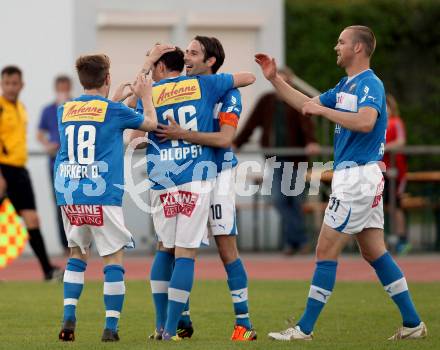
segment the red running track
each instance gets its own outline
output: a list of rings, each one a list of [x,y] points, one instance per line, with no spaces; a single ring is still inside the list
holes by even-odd
[[[259,280],[310,280],[314,269],[314,260],[313,256],[289,257],[283,257],[277,254],[246,254],[242,256],[250,279]],[[408,281],[413,282],[425,282],[440,281],[440,255],[425,255],[398,258],[397,260],[404,272]],[[374,271],[367,263],[357,256],[347,256],[340,259],[337,276],[337,280],[348,281],[376,281],[376,276]],[[0,270],[0,280],[7,281],[34,281],[42,279],[42,274],[37,262],[34,258],[27,258],[23,257],[16,261],[6,268]],[[201,255],[196,261],[196,278],[203,280],[222,280],[226,277],[222,264],[216,255]],[[147,278],[151,266],[152,256],[147,257],[127,257],[124,262],[126,273],[126,278],[132,280],[142,280]],[[102,280],[102,261],[98,256],[89,260],[86,276],[86,280]],[[66,260],[59,258],[53,260],[57,265],[63,267]]]

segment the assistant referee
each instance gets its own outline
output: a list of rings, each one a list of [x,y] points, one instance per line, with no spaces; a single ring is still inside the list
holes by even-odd
[[[15,66],[5,66],[1,72],[1,86],[2,94],[0,97],[0,167],[2,179],[0,182],[0,192],[4,192],[3,186],[6,186],[6,193],[18,213],[23,219],[28,230],[30,239],[29,242],[39,261],[44,274],[45,281],[62,277],[62,271],[50,263],[39,227],[39,220],[36,208],[35,200],[30,177],[25,165],[27,160],[26,130],[28,119],[27,113],[22,103],[18,101],[19,94],[23,87],[22,74],[21,70]]]

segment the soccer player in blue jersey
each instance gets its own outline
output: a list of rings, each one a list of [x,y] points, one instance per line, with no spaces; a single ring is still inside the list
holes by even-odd
[[[379,163],[383,157],[387,122],[385,91],[381,81],[370,68],[370,61],[376,45],[376,40],[371,28],[356,25],[345,28],[341,33],[335,46],[338,67],[344,68],[347,75],[332,89],[315,98],[311,99],[286,84],[276,72],[275,60],[264,54],[256,54],[256,61],[261,67],[264,75],[273,85],[285,101],[306,115],[318,115],[336,123],[334,139],[334,173],[332,183],[332,193],[327,207],[316,250],[316,266],[304,313],[296,325],[280,332],[269,332],[269,337],[276,340],[312,340],[312,331],[320,313],[331,295],[335,282],[338,257],[351,235],[356,239],[362,256],[374,269],[385,290],[399,308],[404,323],[389,340],[424,338],[427,334],[427,328],[420,318],[412,301],[404,275],[392,257],[387,251],[384,241],[382,192],[384,181]]]
[[[235,341],[248,341],[255,340],[257,336],[251,325],[248,307],[248,282],[245,267],[239,256],[236,239],[237,233],[235,202],[235,168],[237,164],[237,160],[231,148],[242,109],[240,92],[236,88],[228,91],[218,102],[214,111],[214,132],[204,132],[183,129],[173,119],[169,119],[169,125],[158,124],[160,131],[156,134],[167,139],[180,140],[198,144],[215,147],[215,160],[218,172],[215,186],[211,194],[210,210],[208,227],[211,235],[215,238],[220,257],[224,265],[228,278],[228,283],[233,303],[236,320],[231,339]],[[186,75],[191,76],[215,74],[224,62],[225,54],[222,45],[217,38],[203,36],[196,36],[188,45],[185,54]],[[178,334],[182,337],[191,337],[193,329],[189,313],[189,305],[187,305],[178,326]]]
[[[153,338],[167,340],[178,340],[177,327],[181,314],[188,300],[194,277],[194,262],[196,251],[204,237],[209,214],[210,191],[217,175],[213,148],[174,140],[162,142],[155,133],[148,133],[149,143],[147,149],[147,170],[152,187],[150,194],[152,207],[158,209],[153,212],[153,220],[159,243],[159,247],[152,265],[150,282],[156,310],[156,329]],[[153,86],[153,101],[160,122],[164,124],[170,117],[178,122],[183,128],[205,132],[210,132],[214,130],[213,110],[215,105],[225,93],[234,87],[248,85],[254,82],[255,78],[252,73],[223,74],[188,77],[180,75],[184,66],[184,53],[178,48],[172,52],[165,53],[152,67],[153,79],[158,82]],[[179,171],[173,171],[173,167],[183,169]],[[142,110],[142,105],[138,104],[138,111]],[[160,158],[155,162],[151,161]]]
[[[118,324],[125,294],[124,273],[122,262],[124,248],[135,246],[132,236],[125,226],[122,209],[123,162],[124,149],[123,136],[124,129],[140,129],[146,131],[154,130],[157,125],[157,118],[152,102],[152,91],[151,80],[142,75],[138,76],[132,90],[142,100],[145,107],[143,115],[136,112],[121,103],[112,102],[108,97],[110,86],[110,59],[104,55],[80,56],[75,63],[80,81],[84,89],[83,95],[59,107],[58,112],[58,126],[60,133],[60,146],[54,167],[57,204],[61,207],[64,226],[71,253],[66,266],[64,277],[64,317],[59,339],[63,341],[73,341],[76,322],[76,308],[82,291],[90,244],[93,238],[98,252],[104,261],[104,282],[105,326],[101,341],[119,341]]]

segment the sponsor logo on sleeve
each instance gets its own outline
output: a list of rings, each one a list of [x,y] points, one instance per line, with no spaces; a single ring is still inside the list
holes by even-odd
[[[356,95],[351,94],[343,92],[341,92],[336,94],[336,103],[335,108],[338,109],[351,112],[357,112],[358,102],[358,96]]]

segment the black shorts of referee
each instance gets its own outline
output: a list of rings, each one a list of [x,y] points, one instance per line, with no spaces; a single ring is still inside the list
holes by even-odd
[[[28,172],[26,168],[22,167],[18,167],[2,164],[0,164],[0,169],[3,176],[6,182],[7,186],[6,193],[11,202],[15,208],[18,213],[22,210],[36,210],[35,198],[30,177]]]

